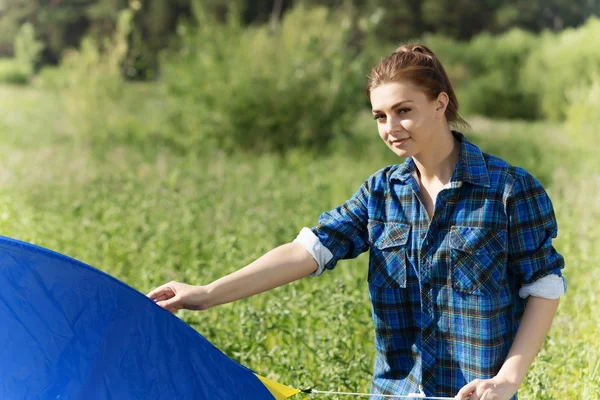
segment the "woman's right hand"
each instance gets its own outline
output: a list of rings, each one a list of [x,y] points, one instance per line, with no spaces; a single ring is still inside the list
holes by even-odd
[[[206,286],[196,286],[174,281],[172,281],[154,289],[146,295],[157,303],[156,304],[173,313],[181,309],[200,310],[205,310],[209,308],[208,299],[208,290]]]

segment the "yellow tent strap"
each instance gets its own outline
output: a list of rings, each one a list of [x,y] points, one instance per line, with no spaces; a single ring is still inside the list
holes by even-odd
[[[283,385],[279,383],[255,374],[258,379],[262,382],[275,398],[277,400],[282,400],[292,396],[300,392],[300,390],[296,389]]]

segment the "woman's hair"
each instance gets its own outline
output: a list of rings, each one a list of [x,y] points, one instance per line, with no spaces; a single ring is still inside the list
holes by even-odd
[[[454,90],[442,65],[437,57],[430,49],[423,45],[402,45],[391,55],[381,60],[370,72],[366,92],[369,99],[372,90],[382,84],[407,80],[422,90],[430,100],[436,99],[440,92],[444,92],[448,95],[449,101],[445,114],[447,121],[452,125],[470,128],[469,123],[458,114],[459,106]]]

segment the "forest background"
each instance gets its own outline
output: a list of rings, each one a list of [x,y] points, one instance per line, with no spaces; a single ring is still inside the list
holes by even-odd
[[[600,399],[600,297],[596,286],[600,278],[600,158],[597,154],[600,125],[600,0],[457,0],[321,0],[194,1],[138,0],[0,0],[0,228],[3,235],[42,245],[96,266],[143,292],[172,279],[201,285],[244,266],[274,247],[293,240],[303,226],[314,226],[320,214],[346,201],[370,174],[389,164],[402,162],[379,139],[364,91],[368,69],[402,43],[423,42],[440,56],[456,89],[462,112],[473,128],[463,132],[480,147],[532,172],[550,193],[560,228],[554,245],[565,257],[568,289],[547,339],[520,392],[523,399]],[[178,315],[231,357],[258,372],[290,386],[367,392],[374,361],[373,330],[368,297],[365,255],[344,262],[318,279],[305,279],[258,296],[202,312],[181,311]]]

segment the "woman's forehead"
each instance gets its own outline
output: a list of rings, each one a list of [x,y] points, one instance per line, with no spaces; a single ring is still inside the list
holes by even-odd
[[[425,100],[425,94],[412,84],[404,82],[390,82],[378,86],[371,90],[370,97],[373,110],[378,110],[389,109],[401,102],[419,102]]]

